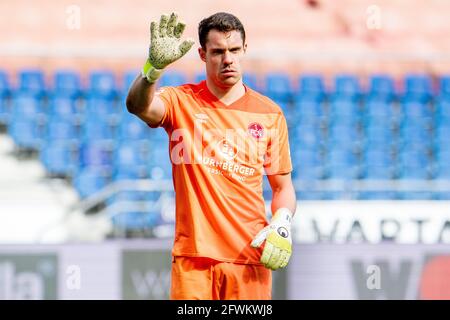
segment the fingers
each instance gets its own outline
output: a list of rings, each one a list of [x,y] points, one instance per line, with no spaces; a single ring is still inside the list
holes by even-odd
[[[174,36],[179,39],[180,39],[183,33],[186,26],[186,24],[181,22],[179,22],[175,27],[174,32]]]
[[[286,252],[285,253],[283,256],[283,258],[280,265],[280,268],[282,268],[286,267],[289,261],[291,254],[292,253]]]
[[[261,256],[260,262],[266,266],[267,267],[269,260],[272,254],[272,252],[274,248],[272,244],[268,242],[266,242],[264,249]]]
[[[291,254],[290,252],[275,247],[270,243],[266,241],[265,247],[261,256],[260,262],[267,268],[275,270],[286,267],[289,261]]]
[[[163,14],[164,15],[161,15],[159,27],[159,36],[162,37],[166,36],[167,34],[167,26],[169,17],[167,15]]]
[[[167,36],[171,37],[174,36],[174,30],[177,23],[178,16],[176,13],[172,13],[168,22],[167,27]]]
[[[275,247],[273,249],[270,257],[267,264],[267,267],[273,270],[275,270],[278,268],[279,260],[281,256],[281,251],[279,248]]]
[[[281,250],[276,262],[275,261],[273,265],[271,265],[272,270],[276,270],[280,268],[282,268],[287,265],[288,256],[289,254],[287,251]]]
[[[179,46],[179,50],[181,55],[183,55],[187,53],[191,48],[195,42],[194,41],[193,39],[186,39],[186,40],[182,42]]]
[[[150,30],[151,36],[151,40],[153,40],[159,37],[159,33],[157,27],[157,23],[155,22],[151,22]]]

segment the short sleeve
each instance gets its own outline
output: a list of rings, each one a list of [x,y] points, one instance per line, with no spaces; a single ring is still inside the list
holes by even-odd
[[[147,124],[152,128],[163,127],[164,129],[169,130],[173,128],[174,116],[174,110],[175,106],[178,102],[176,91],[175,87],[162,87],[156,91],[155,94],[157,96],[163,101],[165,107],[165,111],[163,116],[161,120],[158,124],[154,125]]]
[[[269,135],[267,151],[266,151],[264,163],[264,168],[267,175],[284,174],[292,172],[292,167],[288,135],[288,131],[287,127],[286,120],[283,114],[279,114],[279,115],[274,127],[270,130]]]

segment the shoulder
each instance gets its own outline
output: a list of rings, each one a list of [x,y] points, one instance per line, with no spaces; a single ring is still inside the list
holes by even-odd
[[[268,97],[249,88],[248,87],[249,92],[249,96],[252,102],[256,102],[258,105],[258,107],[262,112],[267,113],[271,113],[280,115],[284,115],[283,114],[281,107]]]
[[[201,91],[201,86],[198,84],[182,84],[184,85],[176,86],[168,86],[162,87],[157,91],[162,92],[163,92],[167,91],[173,94],[178,95],[194,95]]]

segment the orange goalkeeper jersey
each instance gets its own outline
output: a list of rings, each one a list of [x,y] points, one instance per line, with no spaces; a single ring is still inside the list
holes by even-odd
[[[172,163],[173,179],[176,201],[175,239],[172,254],[176,256],[207,257],[226,262],[259,264],[261,250],[250,247],[251,240],[267,223],[262,188],[263,174],[279,174],[291,172],[292,168],[290,157],[286,121],[280,108],[272,101],[247,87],[244,96],[228,106],[218,100],[209,90],[204,81],[198,84],[189,84],[177,87],[163,87],[156,93],[165,104],[165,113],[161,121],[157,126],[162,126],[169,135],[169,150]]]

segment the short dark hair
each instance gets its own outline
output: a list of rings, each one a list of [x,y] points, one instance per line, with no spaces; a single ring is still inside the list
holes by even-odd
[[[229,32],[235,30],[240,32],[244,44],[245,42],[245,31],[243,26],[240,20],[235,16],[231,14],[223,12],[218,12],[202,20],[199,24],[198,30],[199,36],[200,45],[204,50],[206,48],[206,44],[207,38],[209,31],[213,29],[222,32]]]

